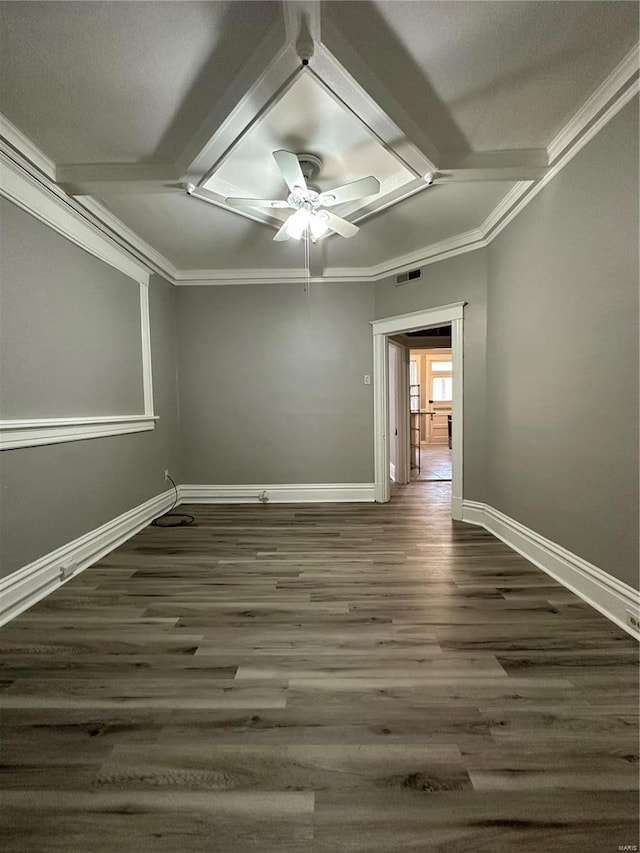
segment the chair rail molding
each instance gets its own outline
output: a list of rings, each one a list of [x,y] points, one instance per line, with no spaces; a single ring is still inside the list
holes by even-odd
[[[0,451],[124,434],[143,431],[153,430],[158,417],[154,413],[149,308],[149,283],[140,282],[140,318],[143,389],[142,412],[133,414],[115,414],[103,416],[82,416],[43,418],[25,418],[0,420]]]

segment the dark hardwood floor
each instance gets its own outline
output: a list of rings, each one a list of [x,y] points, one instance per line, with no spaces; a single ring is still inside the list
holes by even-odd
[[[638,842],[638,651],[633,639],[483,530],[449,520],[449,483],[403,486],[388,505],[277,505],[192,507],[198,524],[174,530],[150,527],[0,631],[1,701],[0,839],[5,853],[139,853],[341,851],[476,853],[611,853]]]

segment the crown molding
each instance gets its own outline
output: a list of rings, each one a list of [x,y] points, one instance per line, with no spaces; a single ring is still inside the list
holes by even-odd
[[[180,272],[168,259],[140,237],[117,217],[103,204],[91,196],[78,196],[77,200],[79,204],[95,217],[95,219],[108,229],[120,243],[124,243],[126,249],[134,254],[144,263],[152,267],[152,269],[174,285]]]
[[[640,92],[640,83],[637,78],[631,85],[627,87],[599,118],[584,131],[554,164],[543,178],[532,184],[528,184],[523,193],[517,199],[516,186],[510,209],[504,206],[502,210],[504,215],[497,221],[494,215],[498,209],[494,210],[481,226],[481,230],[485,232],[487,245],[495,239],[502,231],[560,172],[599,131],[609,123],[616,114]]]
[[[0,113],[0,137],[4,139],[14,150],[43,173],[48,178],[54,182],[56,179],[56,166],[53,160],[46,156],[27,136],[8,120],[5,116]]]
[[[414,268],[441,261],[488,246],[501,232],[573,158],[640,90],[638,74],[640,52],[637,44],[570,119],[547,147],[548,162],[552,164],[543,177],[535,181],[520,181],[512,187],[479,227],[425,247],[415,252],[399,256],[372,267],[328,268],[321,278],[310,278],[311,282],[335,283],[342,282],[374,282]],[[5,151],[2,160],[14,174],[22,172],[31,182],[30,193],[47,193],[64,219],[84,220],[79,228],[71,229],[73,236],[65,235],[97,256],[95,238],[101,233],[111,246],[106,255],[113,258],[115,249],[122,256],[128,256],[137,269],[136,280],[140,280],[140,264],[148,266],[175,286],[221,286],[266,283],[306,283],[307,275],[303,269],[241,269],[181,270],[124,224],[93,197],[81,196],[76,203],[54,183],[56,166],[34,143],[0,114],[0,134],[12,149],[27,162],[17,165]],[[50,213],[48,224],[65,234],[57,224],[58,215]],[[330,51],[323,51],[326,59]]]
[[[138,283],[149,284],[149,270],[109,237],[103,228],[92,224],[63,192],[47,178],[28,171],[0,150],[0,194],[80,247]]]
[[[554,164],[558,157],[570,146],[574,144],[580,135],[596,117],[619,92],[638,75],[640,64],[640,44],[636,44],[632,49],[593,93],[550,143],[547,147],[549,164]]]

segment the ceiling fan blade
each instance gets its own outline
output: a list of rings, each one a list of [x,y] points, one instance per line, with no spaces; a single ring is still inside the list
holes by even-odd
[[[328,211],[323,211],[323,217],[326,217],[327,225],[334,231],[344,237],[347,238],[354,236],[359,230],[358,226],[354,225],[341,217]]]
[[[321,193],[320,198],[320,203],[324,206],[331,206],[379,193],[380,189],[380,182],[373,176],[366,177]]]
[[[280,242],[290,240],[290,235],[287,229],[288,218],[279,229],[272,240]]]
[[[275,160],[289,189],[293,192],[295,188],[307,189],[306,181],[300,167],[300,164],[296,155],[285,150],[278,150],[272,153]]]
[[[253,198],[238,198],[230,197],[225,199],[225,203],[232,207],[248,207],[271,208],[289,208],[288,202],[281,200],[257,199]]]

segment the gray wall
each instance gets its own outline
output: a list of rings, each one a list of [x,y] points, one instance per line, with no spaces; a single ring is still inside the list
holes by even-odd
[[[143,389],[142,379],[139,284],[62,237],[56,232],[7,200],[0,198],[1,244],[1,281],[2,311],[0,315],[0,407],[4,419],[120,414],[134,414],[142,411]]]
[[[463,301],[468,303],[464,310],[464,428],[463,493],[466,500],[484,501],[486,480],[485,448],[486,344],[487,275],[486,250],[477,250],[442,262],[425,266],[420,279],[397,287],[394,276],[375,285],[375,318],[377,319]]]
[[[636,98],[591,141],[489,247],[488,347],[487,352],[489,486],[486,499],[492,506],[633,586],[638,583],[638,114]]]
[[[1,574],[6,575],[166,490],[163,469],[169,468],[179,482],[177,419],[175,318],[175,293],[173,288],[160,278],[153,276],[150,287],[150,313],[155,412],[160,418],[154,431],[0,452],[0,558]],[[68,324],[75,326],[78,319],[61,310],[54,296],[60,287],[66,291],[73,280],[80,289],[87,283],[75,274],[86,265],[86,253],[52,231],[53,249],[50,240],[29,246],[32,253],[53,252],[46,280],[42,284],[50,305],[50,321],[62,332]],[[123,385],[129,368],[136,372],[141,358],[138,345],[132,365],[121,364]],[[96,308],[102,305],[104,294],[98,293],[89,313],[94,320]],[[100,367],[84,355],[85,369]],[[86,293],[79,294],[78,305],[85,305]],[[2,269],[3,279],[8,282],[8,270]],[[85,401],[78,397],[79,406]]]
[[[269,284],[223,287],[186,287],[177,289],[180,405],[182,430],[183,482],[201,484],[368,483],[373,481],[373,413],[372,385],[364,385],[364,374],[372,374],[372,339],[373,289],[369,284],[312,284],[308,297],[301,284]]]

